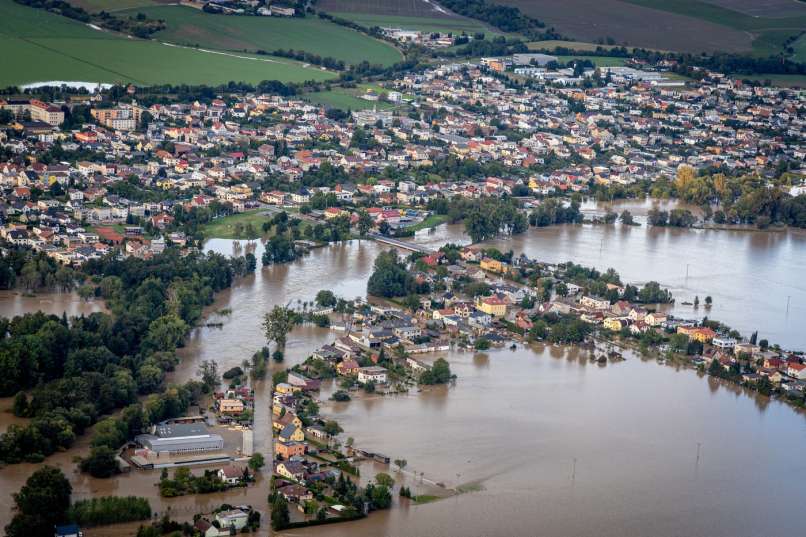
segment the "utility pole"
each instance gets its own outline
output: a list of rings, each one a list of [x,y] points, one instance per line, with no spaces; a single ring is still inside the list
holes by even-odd
[[[577,459],[575,458],[573,458],[572,475],[572,481],[575,481],[575,471]]]
[[[790,309],[790,304],[791,296],[787,296],[787,301],[786,312],[787,316],[788,316]]]

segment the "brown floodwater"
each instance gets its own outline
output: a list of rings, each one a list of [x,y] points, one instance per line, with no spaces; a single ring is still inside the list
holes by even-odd
[[[0,316],[9,318],[31,312],[42,311],[48,314],[61,315],[66,312],[68,316],[84,315],[99,311],[106,311],[105,305],[102,300],[94,300],[86,301],[81,299],[76,293],[46,292],[40,292],[33,295],[28,295],[16,290],[0,290]]]
[[[519,346],[518,351],[501,350],[483,354],[444,352],[459,379],[456,385],[403,396],[359,398],[345,404],[323,403],[323,413],[334,416],[359,446],[409,460],[409,469],[451,487],[462,486],[471,491],[426,505],[396,504],[395,508],[359,522],[286,532],[290,535],[340,536],[653,535],[753,536],[798,534],[799,514],[806,487],[806,464],[798,454],[806,443],[804,417],[786,406],[695,374],[634,359],[602,367],[587,362],[576,350],[549,347],[530,350]],[[715,303],[711,315],[739,327],[752,323],[770,340],[803,347],[806,291],[797,274],[806,261],[806,237],[795,233],[751,233],[584,226],[557,226],[493,244],[551,262],[573,260],[602,268],[614,266],[628,282],[656,279],[672,287],[677,297],[712,294]],[[261,316],[274,305],[313,300],[318,289],[328,289],[347,298],[363,296],[375,256],[384,248],[372,241],[353,241],[316,250],[292,264],[264,268],[219,294],[207,311],[210,321],[222,326],[196,328],[180,353],[184,359],[171,379],[179,382],[194,377],[201,360],[217,360],[220,372],[240,363],[264,344]],[[265,510],[266,484],[243,491],[166,500],[157,495],[158,472],[137,472],[112,480],[98,480],[76,473],[73,457],[87,452],[87,434],[72,449],[47,459],[69,474],[77,498],[107,494],[148,495],[155,510],[186,520],[221,503],[249,503]],[[289,335],[284,367],[300,362],[314,349],[340,334],[330,330],[302,325]],[[0,512],[8,519],[11,496],[37,466],[24,464],[0,469]],[[269,452],[269,382],[256,386],[255,448]],[[444,226],[419,233],[414,240],[435,248],[446,242],[469,243],[460,226]],[[226,254],[242,254],[249,245],[213,239],[205,247]],[[121,525],[91,535],[131,535],[137,525]],[[780,294],[793,296],[789,318],[774,307]],[[419,493],[433,491],[410,474],[403,479]],[[7,306],[12,297],[3,297],[0,311],[24,312],[23,306]],[[3,411],[0,420],[6,428],[12,417]],[[252,244],[259,260],[263,246]],[[684,280],[686,263],[690,264],[688,282]],[[334,388],[325,386],[322,399]]]
[[[802,531],[801,513],[806,463],[790,455],[806,446],[806,423],[802,416],[783,404],[726,387],[691,370],[678,370],[628,356],[626,361],[602,367],[587,361],[588,352],[554,347],[519,348],[515,351],[499,349],[488,353],[454,352],[444,353],[458,377],[455,386],[392,397],[376,397],[323,405],[323,412],[334,416],[358,446],[408,460],[408,469],[445,483],[449,487],[465,486],[473,490],[435,503],[389,510],[354,523],[287,533],[296,536],[510,536],[533,535],[562,536],[749,536],[797,534]],[[322,393],[323,400],[333,388],[328,386]]]
[[[570,261],[603,270],[612,267],[618,271],[624,282],[640,284],[654,279],[672,291],[677,303],[667,311],[684,318],[701,318],[705,316],[726,323],[748,337],[754,331],[760,332],[758,337],[791,349],[806,350],[806,280],[803,276],[806,265],[806,232],[801,230],[766,231],[713,230],[640,227],[616,225],[562,225],[543,228],[530,228],[526,233],[505,239],[488,241],[482,244],[551,263]],[[433,230],[422,230],[415,239],[434,248],[449,242],[465,245],[470,242],[461,225],[443,225]],[[616,213],[627,208],[643,223],[651,203],[630,201],[612,205]],[[700,300],[699,308],[683,305],[684,301],[693,302],[696,295]],[[708,309],[704,307],[704,298],[711,295],[714,305]],[[663,209],[675,208],[674,203],[665,202]],[[583,210],[594,211],[593,205],[585,204]]]

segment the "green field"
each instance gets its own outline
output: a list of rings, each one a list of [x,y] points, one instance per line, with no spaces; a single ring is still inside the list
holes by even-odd
[[[260,50],[271,52],[278,49],[302,50],[325,57],[330,56],[352,65],[366,60],[372,63],[390,65],[402,59],[401,53],[389,44],[353,30],[322,20],[317,17],[291,18],[217,15],[182,6],[155,6],[131,11],[145,13],[149,18],[165,20],[168,27],[154,36],[158,40],[222,50],[255,51]]]
[[[603,67],[622,66],[625,64],[626,58],[616,57],[594,56],[573,55],[573,56],[560,55],[558,58],[560,63],[564,64],[572,60],[590,60],[596,67]]]
[[[783,41],[788,37],[799,34],[806,26],[806,16],[769,17],[753,16],[700,0],[623,0],[629,3],[668,12],[692,17],[738,30],[752,33],[755,37],[752,43],[753,53],[760,56],[766,56],[780,52]]]
[[[52,80],[98,82],[132,82],[143,85],[160,83],[217,84],[231,81],[258,82],[262,80],[277,80],[288,82],[332,79],[333,74],[286,59],[240,54],[230,56],[161,44],[157,42],[125,38],[111,33],[94,30],[83,24],[42,10],[25,7],[8,0],[0,0],[0,49],[3,58],[0,70],[0,86],[14,85]]]
[[[111,12],[152,5],[159,3],[153,0],[68,0],[70,4],[81,8],[90,13],[94,13],[104,11]]]
[[[305,98],[310,102],[323,105],[327,107],[338,108],[344,110],[367,110],[375,108],[379,110],[387,110],[406,105],[390,103],[383,101],[368,101],[359,97],[366,93],[367,89],[371,88],[379,94],[385,90],[378,86],[367,84],[360,84],[355,88],[349,88],[335,87],[328,91],[306,93]]]
[[[245,227],[251,223],[255,231],[260,236],[264,236],[261,225],[265,222],[268,221],[271,215],[267,215],[265,209],[257,209],[246,212],[235,214],[217,219],[201,227],[201,232],[206,239],[215,238],[225,239],[248,238],[245,233],[242,237],[236,237],[235,232],[235,228],[236,224],[241,224]]]
[[[471,19],[457,18],[436,18],[359,13],[347,12],[331,13],[337,17],[353,21],[365,27],[390,27],[429,32],[451,32],[457,34],[465,33],[471,35],[477,32],[481,32],[487,35],[497,35],[498,33],[492,31],[479,22]]]
[[[794,52],[791,58],[794,61],[802,62],[806,62],[806,33],[797,40],[791,45],[794,50]]]
[[[806,88],[806,75],[765,74],[759,75],[736,75],[732,77],[739,80],[751,80],[764,83],[767,81],[771,82],[771,86],[798,88]]]

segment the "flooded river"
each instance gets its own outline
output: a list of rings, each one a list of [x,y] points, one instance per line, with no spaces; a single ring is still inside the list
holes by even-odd
[[[407,459],[411,469],[450,487],[462,486],[471,491],[431,504],[399,507],[358,522],[290,532],[294,536],[490,536],[495,535],[742,536],[799,534],[806,465],[797,454],[806,443],[804,417],[785,406],[697,376],[692,370],[678,371],[634,358],[604,367],[589,363],[575,351],[550,347],[483,354],[451,352],[446,356],[459,379],[456,385],[404,396],[359,398],[345,404],[323,403],[323,413],[334,416],[359,446]],[[530,232],[495,246],[554,262],[568,259],[602,268],[615,267],[626,281],[657,280],[671,287],[678,298],[714,296],[711,315],[743,330],[758,329],[761,337],[805,348],[806,286],[797,273],[806,265],[806,236],[795,233],[763,233],[582,226],[560,226]],[[380,245],[370,241],[355,241],[316,250],[292,264],[265,268],[218,295],[208,314],[219,326],[194,329],[172,380],[192,379],[202,359],[217,360],[220,372],[240,363],[264,344],[260,318],[272,305],[311,300],[321,288],[348,298],[363,296]],[[157,473],[136,472],[114,480],[97,480],[76,473],[72,458],[86,452],[90,436],[84,436],[73,450],[47,459],[70,475],[77,498],[107,494],[137,494],[149,496],[156,511],[172,510],[182,520],[225,501],[265,507],[266,485],[234,493],[162,500],[156,492]],[[289,335],[285,367],[301,361],[315,348],[332,340],[339,333],[305,325]],[[13,492],[18,490],[36,465],[17,465],[0,469],[0,510],[7,521]],[[255,449],[268,450],[270,392],[267,382],[257,384]],[[420,233],[414,240],[435,248],[446,242],[468,243],[459,226],[444,226]],[[37,308],[37,303],[21,304],[19,296],[0,296],[0,312],[10,315]],[[205,248],[241,256],[245,243],[212,239]],[[128,535],[132,528],[126,525],[93,535]],[[83,304],[69,301],[63,307],[70,313]],[[3,411],[0,420],[6,428],[12,417]],[[792,296],[788,318],[785,314],[786,296]],[[321,397],[325,399],[333,386],[326,386]],[[678,305],[682,314],[693,309]]]

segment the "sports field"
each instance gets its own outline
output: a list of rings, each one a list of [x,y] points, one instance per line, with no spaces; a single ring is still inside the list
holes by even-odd
[[[134,10],[130,13],[142,12],[151,18],[166,20],[166,29],[154,35],[156,39],[169,42],[222,50],[254,52],[260,50],[271,52],[278,49],[302,50],[325,57],[330,56],[354,65],[366,60],[374,64],[390,65],[402,59],[401,53],[391,45],[358,32],[315,17],[293,18],[217,15],[184,6],[154,6]]]
[[[232,81],[257,82],[264,80],[278,80],[287,82],[331,79],[333,74],[286,59],[242,54],[227,55],[165,45],[157,42],[129,39],[106,32],[95,30],[81,23],[41,10],[25,7],[8,0],[0,0],[0,49],[3,58],[0,70],[0,86],[15,85],[53,80],[99,82],[132,82],[145,85],[161,83],[216,84]]]

